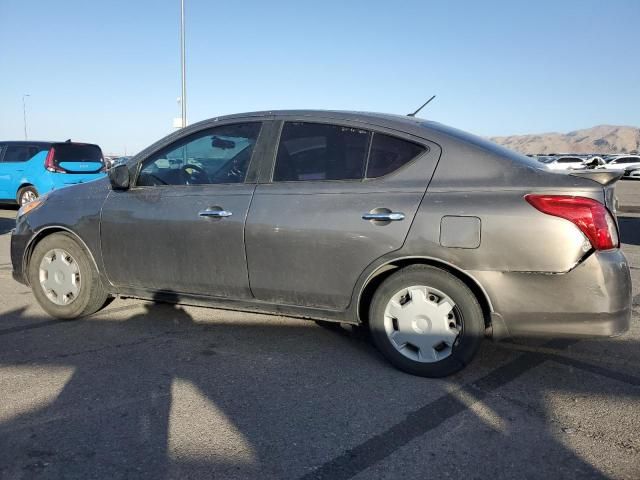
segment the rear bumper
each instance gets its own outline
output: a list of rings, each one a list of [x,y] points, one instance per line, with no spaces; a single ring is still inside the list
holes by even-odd
[[[597,336],[617,336],[627,331],[630,325],[632,297],[630,271],[626,260],[621,250],[595,252],[568,273],[550,274],[535,272],[471,272],[484,287],[492,302],[495,320],[500,323],[501,336],[568,336],[572,337]]]

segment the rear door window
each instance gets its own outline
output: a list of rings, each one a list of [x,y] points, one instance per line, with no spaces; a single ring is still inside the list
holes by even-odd
[[[398,169],[426,151],[426,147],[408,141],[384,134],[375,133],[373,139],[368,164],[366,178],[377,178],[388,174]]]
[[[361,180],[364,176],[367,153],[371,136],[370,131],[345,126],[304,122],[286,122],[282,131],[273,176],[273,182],[292,181],[353,180]]]
[[[33,147],[25,145],[7,145],[4,152],[3,162],[10,163],[24,162],[30,159],[35,153],[32,154]]]

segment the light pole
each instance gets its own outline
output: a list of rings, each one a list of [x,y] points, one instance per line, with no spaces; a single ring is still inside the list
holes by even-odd
[[[186,100],[186,64],[185,66],[186,59],[185,36],[185,25],[184,4],[184,0],[181,0],[181,27],[180,31],[181,53],[181,88],[182,92],[181,97],[181,123],[182,128],[187,127]]]
[[[24,131],[24,135],[26,141],[28,139],[27,128],[26,106],[25,97],[30,97],[30,94],[23,94],[22,98],[23,108],[23,113]]]

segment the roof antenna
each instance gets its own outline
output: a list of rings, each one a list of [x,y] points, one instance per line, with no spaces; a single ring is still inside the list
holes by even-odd
[[[434,95],[428,100],[414,112],[412,113],[407,114],[407,116],[411,117],[415,117],[417,113],[418,113],[428,104],[437,96],[435,95]]]

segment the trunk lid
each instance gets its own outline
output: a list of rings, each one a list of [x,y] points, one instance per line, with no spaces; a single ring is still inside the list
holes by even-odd
[[[602,185],[605,199],[605,204],[614,215],[616,215],[618,204],[617,198],[615,195],[615,183],[622,178],[624,172],[620,171],[592,170],[586,170],[582,171],[572,171],[570,175],[583,178],[586,178]]]

